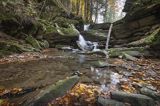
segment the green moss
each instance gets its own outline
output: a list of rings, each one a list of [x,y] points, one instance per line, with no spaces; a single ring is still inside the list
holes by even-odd
[[[39,42],[40,46],[43,48],[49,48],[49,44],[48,41],[44,40],[40,41]]]
[[[145,43],[148,44],[153,44],[160,43],[160,28],[159,28],[155,30],[150,34],[152,35],[150,35],[145,39]]]
[[[65,36],[75,36],[79,35],[79,31],[75,28],[73,24],[67,24],[68,27],[66,28],[62,27],[58,27],[60,26],[56,23],[56,25],[55,23],[57,31],[60,35]]]
[[[155,35],[155,36],[153,40],[153,44],[160,44],[160,28],[156,30],[154,30],[156,31],[152,33]]]
[[[30,35],[29,36],[28,35],[26,39],[25,39],[27,43],[31,44],[35,49],[40,49],[38,50],[42,49],[42,48],[37,40]]]
[[[29,52],[37,50],[30,45],[24,44],[19,44],[19,42],[15,41],[1,41],[0,44],[0,57],[7,55],[9,55],[13,53],[16,53]]]
[[[74,25],[79,23],[77,20],[69,19],[62,17],[56,17],[53,21],[53,23],[57,23],[57,24],[61,26],[59,27],[66,27],[67,29],[68,25],[69,24],[74,24]]]
[[[98,36],[106,37],[106,33],[101,30],[95,30],[91,29],[93,30],[88,30],[87,33],[91,35],[97,35],[98,33]]]
[[[57,31],[53,23],[43,19],[37,19],[37,20],[42,27],[42,29],[45,33],[56,32],[57,32]]]

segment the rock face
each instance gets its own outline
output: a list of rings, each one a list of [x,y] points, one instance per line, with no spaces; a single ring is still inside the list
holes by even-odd
[[[122,19],[114,23],[113,24],[113,29],[111,35],[110,46],[112,47],[117,46],[121,47],[123,46],[127,47],[136,46],[151,46],[151,50],[155,50],[159,52],[160,52],[159,46],[160,44],[160,39],[159,41],[160,36],[158,31],[156,35],[155,33],[160,27],[160,4],[159,0],[127,0],[123,11],[127,13],[125,17]],[[101,30],[101,32],[106,31],[109,29],[109,23],[104,23],[100,24],[91,25],[89,30]]]
[[[159,24],[160,22],[159,16],[156,14],[159,14],[160,6],[160,4],[157,4],[149,6],[133,11],[135,12],[128,13],[124,19],[122,21],[124,22],[116,25],[116,23],[114,29],[113,33],[115,34],[113,34],[116,39],[121,39],[129,37],[133,37],[140,36],[142,37],[148,34],[146,33],[149,32],[153,27],[154,26]]]

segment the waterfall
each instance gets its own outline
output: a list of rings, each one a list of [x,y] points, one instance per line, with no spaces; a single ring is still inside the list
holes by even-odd
[[[84,24],[84,31],[87,31],[89,28],[90,24],[86,24],[85,26]]]
[[[81,47],[81,48],[83,51],[86,45],[87,47],[87,44],[84,38],[80,33],[79,36],[79,41],[78,42]]]
[[[84,51],[96,51],[100,49],[97,49],[98,43],[96,42],[86,41],[82,35],[80,33],[79,35],[79,40],[77,41],[77,45],[80,46],[78,47]]]

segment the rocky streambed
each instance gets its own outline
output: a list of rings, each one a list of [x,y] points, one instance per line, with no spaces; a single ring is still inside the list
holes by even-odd
[[[123,59],[115,58],[111,58],[106,61],[104,57],[100,55],[94,54],[89,55],[73,53],[55,49],[48,49],[40,53],[34,52],[30,53],[26,53],[11,55],[7,57],[0,59],[0,88],[1,90],[0,95],[1,99],[6,99],[13,103],[21,104],[22,105],[31,98],[38,94],[34,92],[40,91],[57,82],[71,76],[77,74],[75,73],[80,73],[80,78],[79,82],[89,85],[96,86],[100,89],[101,95],[97,95],[97,102],[104,106],[109,105],[117,106],[122,106],[126,103],[135,106],[158,106],[160,86],[159,73],[160,69],[159,65],[160,61],[156,59],[139,59],[136,61],[130,61]],[[14,88],[20,88],[24,89],[29,88],[36,88],[36,90],[32,89],[29,93],[23,94],[19,96],[11,96],[7,95],[7,89],[12,89]]]

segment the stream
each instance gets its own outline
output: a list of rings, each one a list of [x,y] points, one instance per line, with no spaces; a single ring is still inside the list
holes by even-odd
[[[108,59],[108,64],[105,63],[104,57],[96,54],[90,55],[85,55],[74,53],[68,51],[53,49],[49,49],[44,51],[41,53],[26,53],[18,54],[1,59],[0,70],[0,83],[1,87],[7,88],[22,87],[24,88],[29,87],[34,87],[51,84],[56,82],[69,76],[78,71],[83,74],[81,80],[82,83],[94,84],[100,86],[104,91],[113,89],[114,90],[125,90],[120,84],[129,86],[131,88],[125,89],[131,92],[138,92],[132,87],[136,85],[143,86],[147,86],[155,90],[160,90],[159,80],[160,72],[159,74],[160,66],[159,68],[160,61],[155,59],[145,60],[139,60],[139,62],[128,61],[126,60],[115,58]],[[140,61],[146,62],[144,63]]]
[[[110,58],[106,61],[104,56],[94,54],[90,55],[78,54],[68,50],[47,49],[39,53],[35,52],[10,55],[10,56],[0,59],[0,89],[27,88],[38,88],[40,89],[44,87],[55,83],[60,80],[62,80],[72,75],[77,72],[82,74],[80,77],[80,82],[85,84],[99,87],[101,92],[108,94],[108,92],[117,91],[124,91],[130,93],[139,93],[140,88],[146,87],[154,91],[159,92],[160,90],[160,72],[159,74],[160,69],[159,65],[160,61],[156,59],[140,59],[135,62],[117,58]],[[11,98],[11,102],[19,104],[26,100],[25,98],[29,98],[35,93],[33,92],[18,98],[12,99]]]

